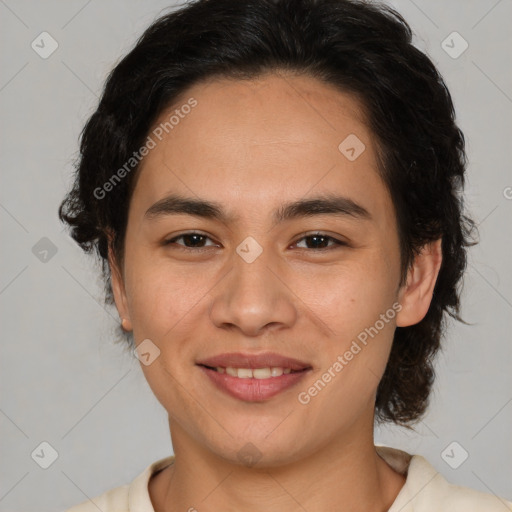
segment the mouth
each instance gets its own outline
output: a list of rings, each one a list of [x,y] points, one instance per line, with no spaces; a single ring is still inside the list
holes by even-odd
[[[307,368],[300,370],[292,370],[291,368],[275,367],[253,368],[245,368],[223,367],[219,366],[217,367],[211,367],[204,365],[198,365],[221,374],[226,374],[232,377],[243,379],[253,378],[261,380],[278,377],[292,373],[299,373],[307,370]]]
[[[236,353],[218,355],[195,363],[208,378],[215,388],[222,391],[235,398],[249,402],[260,402],[265,401],[294,386],[312,369],[311,365],[293,358],[289,358],[275,353],[267,353],[255,355]]]

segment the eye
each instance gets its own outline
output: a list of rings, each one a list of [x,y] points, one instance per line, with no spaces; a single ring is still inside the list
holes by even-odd
[[[187,232],[168,240],[163,241],[163,245],[165,246],[173,244],[179,245],[184,250],[193,250],[202,249],[208,247],[218,247],[215,243],[209,245],[205,245],[205,242],[212,239],[205,234],[198,232]],[[346,243],[328,235],[318,232],[301,237],[294,245],[298,245],[299,242],[306,241],[306,247],[298,247],[300,248],[313,249],[317,251],[327,250],[342,246],[346,246]],[[181,240],[185,243],[177,243],[178,240]]]
[[[207,240],[212,240],[207,236],[198,232],[187,232],[189,233],[184,233],[178,236],[163,242],[163,245],[170,245],[176,243],[176,241],[181,239],[186,243],[182,244],[176,244],[182,246],[186,250],[201,249],[208,246],[202,244]],[[214,246],[216,244],[211,244]]]
[[[323,233],[319,232],[307,235],[297,241],[296,244],[303,240],[312,240],[312,247],[306,247],[318,250],[328,250],[337,246],[346,246],[346,243]],[[328,246],[329,242],[332,242],[332,245]],[[309,244],[306,241],[306,246]]]

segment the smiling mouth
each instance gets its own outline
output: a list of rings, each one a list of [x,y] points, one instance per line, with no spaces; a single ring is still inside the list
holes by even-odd
[[[236,399],[248,402],[263,402],[298,385],[313,368],[308,362],[273,352],[250,353],[246,352],[231,352],[218,354],[195,362],[196,366],[216,388]]]
[[[305,371],[309,368],[304,368],[300,370],[292,370],[291,368],[279,367],[247,368],[223,367],[220,366],[216,367],[212,367],[200,364],[199,366],[215,371],[220,374],[226,374],[232,377],[243,379],[267,379],[275,377],[278,377],[292,373],[300,373]]]

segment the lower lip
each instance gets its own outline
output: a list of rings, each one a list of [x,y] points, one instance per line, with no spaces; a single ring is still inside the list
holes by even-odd
[[[198,366],[209,378],[217,388],[238,399],[250,402],[259,402],[267,400],[297,384],[307,374],[309,370],[286,374],[277,377],[273,377],[265,379],[247,378],[239,378],[231,376],[225,373],[222,374],[216,371],[202,366]]]

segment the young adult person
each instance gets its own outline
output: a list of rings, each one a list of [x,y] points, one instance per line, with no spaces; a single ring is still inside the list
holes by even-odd
[[[411,44],[411,30],[401,16],[385,5],[346,0],[198,0],[157,19],[110,74],[97,109],[84,128],[75,185],[61,206],[60,216],[84,251],[95,251],[102,260],[108,301],[116,303],[129,350],[136,349],[148,384],[168,414],[174,455],[155,462],[132,482],[75,507],[68,512],[274,511],[326,511],[455,512],[512,510],[511,504],[495,496],[449,484],[423,457],[373,444],[376,420],[408,425],[423,415],[434,379],[433,361],[441,341],[445,315],[459,316],[459,283],[464,271],[473,222],[464,214],[462,195],[465,169],[464,138],[456,123],[450,94],[431,60]]]

